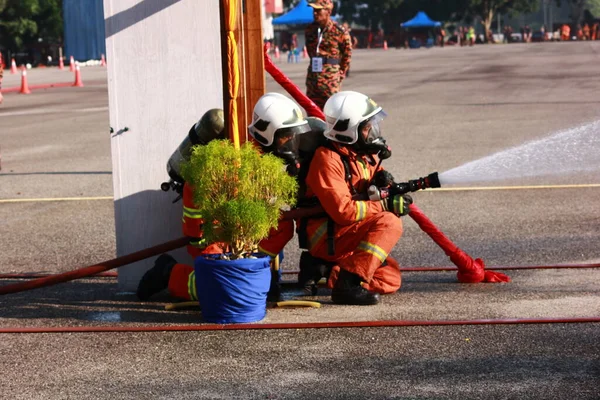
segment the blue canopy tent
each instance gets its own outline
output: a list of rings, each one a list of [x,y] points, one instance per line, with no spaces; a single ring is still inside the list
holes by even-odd
[[[428,28],[439,27],[441,26],[441,22],[431,20],[425,12],[420,11],[414,18],[408,21],[401,24],[401,28]]]
[[[291,10],[287,13],[279,17],[273,19],[272,24],[277,25],[292,25],[309,24],[314,21],[313,12],[313,8],[309,6],[307,0],[300,0],[300,2]]]
[[[420,48],[422,43],[427,47],[432,47],[434,44],[434,37],[436,36],[431,34],[431,30],[442,26],[441,22],[431,20],[425,12],[419,11],[414,18],[401,24],[401,26],[406,33],[408,31],[411,38],[406,40],[409,48]],[[405,37],[407,37],[405,32]]]

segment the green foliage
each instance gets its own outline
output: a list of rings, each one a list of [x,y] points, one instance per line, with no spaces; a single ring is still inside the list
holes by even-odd
[[[376,30],[387,14],[394,10],[398,10],[398,7],[404,0],[345,0],[341,2],[338,12],[347,21],[353,21],[365,26],[366,26],[372,30]]]
[[[587,0],[588,9],[592,14],[595,18],[600,18],[600,0]]]
[[[204,146],[194,146],[190,160],[182,165],[182,173],[185,180],[193,186],[194,201],[204,219],[204,236],[208,242],[224,242],[229,244],[234,255],[238,257],[245,253],[254,251],[260,240],[267,237],[271,228],[277,227],[281,208],[294,205],[298,188],[296,180],[287,174],[282,160],[270,154],[261,155],[258,150],[249,143],[244,144],[238,151],[229,140],[215,140]]]
[[[63,32],[62,9],[62,0],[0,0],[0,47],[6,48],[14,52],[25,50],[27,45],[37,42],[37,39],[41,37],[44,41],[60,41]]]

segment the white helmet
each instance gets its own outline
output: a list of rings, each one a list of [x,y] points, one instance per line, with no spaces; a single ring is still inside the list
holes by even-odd
[[[335,94],[330,97],[325,104],[324,111],[326,117],[327,127],[324,134],[328,139],[349,145],[364,141],[368,143],[380,138],[380,131],[377,124],[377,128],[370,133],[368,138],[363,138],[359,133],[359,125],[365,121],[370,120],[376,123],[384,119],[387,115],[382,108],[366,95],[353,91],[343,91]]]
[[[310,127],[307,120],[303,116],[301,109],[297,104],[282,94],[272,92],[264,95],[259,99],[254,108],[252,123],[248,126],[249,134],[259,143],[265,148],[273,146],[276,136],[297,134],[310,131]]]

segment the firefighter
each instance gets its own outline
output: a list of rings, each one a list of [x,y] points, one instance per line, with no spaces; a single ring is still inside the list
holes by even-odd
[[[297,135],[306,132],[311,129],[299,106],[287,97],[277,93],[267,93],[260,98],[254,108],[253,120],[248,129],[250,134],[260,146],[262,151],[274,154],[284,160],[289,174],[294,175],[299,168],[298,153],[298,140]],[[151,296],[167,288],[171,296],[187,300],[197,300],[194,266],[177,263],[175,259],[167,254],[159,256],[153,268],[148,271],[142,278],[139,285],[137,295],[142,300],[146,300]],[[294,235],[293,221],[281,221],[277,229],[273,229],[267,238],[260,242],[258,250],[273,257],[277,256]],[[193,232],[195,238],[201,238],[201,216],[194,212],[191,200],[192,189],[184,187],[184,200],[187,192],[190,202],[187,207],[184,201],[184,234],[188,235]],[[219,243],[206,245],[200,241],[197,247],[191,248],[190,254],[194,257],[205,254],[226,252],[225,245]],[[185,232],[186,221],[189,225],[192,230]],[[278,287],[274,287],[275,296],[278,297]],[[219,120],[219,128],[223,128]],[[220,135],[216,135],[213,139],[217,139]],[[213,132],[218,129],[208,129]]]
[[[259,144],[263,152],[272,153],[285,161],[288,173],[294,177],[298,174],[300,165],[299,152],[300,135],[311,130],[309,123],[303,116],[301,109],[297,104],[282,94],[276,93],[267,93],[259,99],[254,109],[252,122],[248,128],[250,136]],[[294,235],[294,225],[292,220],[282,220],[277,228],[272,230],[267,238],[260,242],[259,251],[274,257],[282,251],[285,246]]]
[[[190,239],[186,249],[193,258],[203,254],[221,253],[227,249],[223,243],[206,243],[202,237],[202,225],[203,221],[196,208],[193,201],[193,188],[182,179],[179,172],[180,164],[189,154],[192,145],[205,145],[216,139],[226,139],[223,109],[211,109],[205,113],[199,121],[192,126],[187,137],[167,162],[167,169],[172,179],[182,185],[183,207],[182,228],[183,234]],[[184,299],[197,300],[194,269],[191,265],[179,263],[169,254],[162,254],[156,259],[153,267],[144,274],[138,285],[137,296],[142,301],[148,300],[151,296],[168,288],[171,295]]]
[[[327,213],[326,217],[307,219],[303,225],[299,221],[299,234],[305,229],[310,256],[336,264],[327,283],[332,289],[332,299],[335,304],[371,305],[379,303],[380,294],[395,292],[400,286],[400,271],[397,263],[388,255],[402,235],[402,223],[399,217],[407,214],[412,200],[409,195],[395,195],[383,200],[370,201],[366,193],[372,182],[380,180],[381,176],[389,175],[380,166],[380,160],[392,155],[381,134],[381,122],[386,115],[382,108],[367,96],[358,92],[344,91],[333,95],[326,103],[324,109],[327,125],[324,135],[331,141],[331,146],[321,146],[314,153],[306,179],[307,196],[315,196]],[[355,200],[357,195],[363,195],[363,200]]]

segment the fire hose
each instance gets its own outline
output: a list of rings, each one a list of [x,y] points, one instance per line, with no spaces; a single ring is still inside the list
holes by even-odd
[[[48,286],[94,275],[102,272],[129,264],[154,256],[185,246],[189,243],[189,237],[182,237],[162,244],[123,256],[93,265],[70,271],[15,284],[0,287],[0,295],[9,294],[38,288]]]

